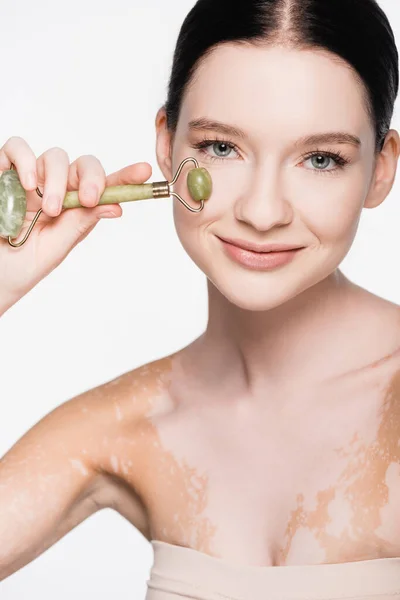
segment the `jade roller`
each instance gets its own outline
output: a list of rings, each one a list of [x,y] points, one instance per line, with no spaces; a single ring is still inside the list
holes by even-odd
[[[200,212],[204,207],[204,201],[210,198],[212,191],[212,180],[208,171],[204,168],[200,168],[196,158],[189,157],[182,161],[178,168],[174,178],[171,182],[166,181],[140,184],[134,184],[106,187],[100,199],[98,205],[109,204],[156,198],[167,198],[174,195],[190,212]],[[11,168],[3,172],[0,178],[0,237],[6,238],[11,246],[18,247],[25,243],[42,211],[39,209],[23,239],[17,243],[13,242],[12,237],[17,238],[20,233],[24,223],[27,209],[26,202],[26,192],[21,183],[15,167],[12,163]],[[199,207],[193,208],[182,198],[178,194],[171,190],[171,186],[175,184],[185,164],[191,160],[196,166],[187,173],[187,185],[191,198],[196,202],[200,203]],[[78,190],[66,193],[62,207],[66,209],[80,207],[78,196]],[[41,197],[44,196],[37,187],[36,193]]]

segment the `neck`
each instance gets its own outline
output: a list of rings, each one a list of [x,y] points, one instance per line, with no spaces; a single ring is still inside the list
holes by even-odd
[[[208,279],[209,305],[209,316],[206,331],[196,342],[193,349],[197,367],[207,372],[207,381],[211,384],[225,382],[231,391],[253,395],[265,394],[266,390],[288,388],[302,384],[321,382],[345,370],[352,349],[347,350],[350,328],[354,328],[354,316],[357,312],[357,302],[360,288],[348,280],[338,269],[324,280],[278,307],[265,311],[249,311],[238,307],[227,300]]]

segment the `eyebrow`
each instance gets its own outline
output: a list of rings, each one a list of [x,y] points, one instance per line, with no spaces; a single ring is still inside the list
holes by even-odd
[[[316,145],[324,143],[343,144],[350,144],[360,148],[361,142],[360,138],[347,132],[327,132],[305,136],[296,140],[294,147],[312,145]],[[219,121],[211,120],[203,117],[189,121],[189,130],[201,130],[216,131],[221,133],[227,135],[243,139],[247,139],[247,134],[239,128]]]

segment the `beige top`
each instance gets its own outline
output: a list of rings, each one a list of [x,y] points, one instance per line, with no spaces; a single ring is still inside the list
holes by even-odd
[[[374,600],[400,600],[400,558],[384,558],[346,563],[291,566],[239,566],[192,549],[173,545],[162,541],[153,540],[154,561],[147,584],[148,588],[146,600],[303,600],[363,599]]]

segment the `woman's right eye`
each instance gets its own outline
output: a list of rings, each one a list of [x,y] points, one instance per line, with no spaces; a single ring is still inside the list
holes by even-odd
[[[217,140],[203,140],[192,145],[191,147],[200,150],[203,155],[212,160],[226,160],[230,155],[233,150],[237,153],[237,148],[235,144],[222,140]],[[206,150],[210,147],[212,147],[216,155],[208,154],[210,153]]]

